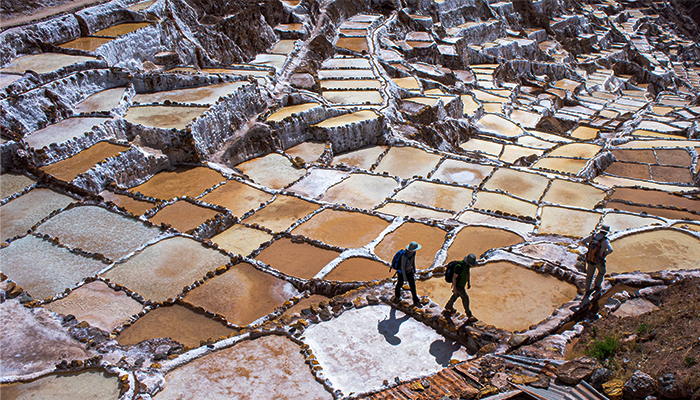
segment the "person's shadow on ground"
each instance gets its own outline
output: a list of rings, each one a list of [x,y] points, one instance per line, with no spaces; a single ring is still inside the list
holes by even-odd
[[[390,344],[396,346],[401,343],[401,339],[396,336],[400,328],[400,326],[403,322],[407,321],[410,317],[409,315],[405,315],[399,319],[396,318],[396,309],[392,307],[388,319],[378,321],[378,332],[383,335],[386,341]]]
[[[453,343],[447,339],[443,338],[442,340],[436,340],[431,343],[429,352],[435,359],[437,363],[444,367],[448,367],[453,354],[460,349],[461,345],[456,341]]]

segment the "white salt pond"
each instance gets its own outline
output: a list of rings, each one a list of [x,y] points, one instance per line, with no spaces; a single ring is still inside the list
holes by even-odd
[[[371,110],[364,110],[356,112],[335,117],[327,119],[313,126],[325,128],[329,128],[347,125],[354,123],[362,122],[367,120],[376,119],[379,117],[375,111]]]
[[[380,92],[375,90],[354,90],[346,91],[339,90],[335,91],[323,91],[322,94],[325,99],[332,103],[341,104],[381,104],[383,100]]]
[[[471,203],[473,191],[472,189],[423,181],[414,181],[405,188],[398,192],[393,198],[395,200],[401,200],[435,207],[446,210],[459,211],[465,208]]]
[[[124,95],[126,88],[124,87],[118,87],[116,88],[104,90],[91,95],[76,105],[73,110],[75,114],[96,112],[101,111],[109,111],[118,106]]]
[[[366,209],[370,209],[384,201],[391,194],[398,185],[397,181],[392,178],[388,177],[365,174],[351,174],[349,178],[328,189],[321,200],[327,202],[344,204],[353,207]]]
[[[317,199],[325,193],[327,189],[343,180],[349,176],[349,173],[342,171],[314,168],[304,178],[287,189],[287,191],[311,198]]]
[[[12,173],[5,173],[0,175],[0,199],[3,199],[15,193],[21,192],[31,185],[34,184],[34,180],[24,175]]]
[[[69,118],[26,135],[23,139],[28,145],[36,149],[42,148],[54,143],[59,144],[74,138],[79,137],[88,132],[95,126],[102,124],[112,118],[92,117],[79,117],[77,118]]]
[[[378,158],[386,149],[384,146],[371,146],[337,155],[333,159],[332,165],[343,164],[354,167],[367,170],[376,162]]]
[[[263,243],[272,239],[272,235],[260,230],[251,228],[237,224],[216,235],[211,238],[212,242],[228,252],[247,256],[254,250],[258,248]]]
[[[88,61],[97,61],[96,57],[81,56],[53,53],[43,53],[41,54],[29,55],[18,57],[9,64],[2,68],[0,68],[0,72],[6,72],[23,73],[27,70],[31,70],[37,73],[42,74],[54,71],[72,64],[81,63]]]
[[[69,204],[75,201],[73,198],[60,194],[49,189],[37,188],[1,206],[0,207],[0,227],[2,242],[17,235],[24,234],[29,229],[44,218],[48,216],[52,211],[64,208]]]
[[[416,176],[425,176],[432,171],[440,160],[441,156],[410,147],[392,147],[379,164],[376,170],[379,173],[386,172],[391,175],[400,177],[406,179]]]
[[[543,206],[542,210],[539,234],[555,234],[582,238],[591,234],[601,218],[601,214],[590,211],[586,211],[550,206]]]
[[[217,102],[220,98],[235,92],[240,88],[249,84],[246,80],[242,82],[232,82],[200,87],[171,90],[159,92],[143,94],[138,94],[134,96],[133,101],[143,104],[158,103],[162,103],[168,100],[172,102],[185,103],[192,103],[206,105],[211,105]]]
[[[98,371],[89,370],[84,372],[63,374],[53,374],[29,382],[4,385],[0,387],[4,398],[18,400],[41,399],[63,400],[84,399],[117,399],[119,395],[119,378],[115,375],[111,376]]]
[[[247,175],[255,182],[271,189],[279,190],[283,188],[305,175],[307,169],[301,168],[297,169],[292,164],[285,156],[276,153],[272,153],[265,156],[242,163],[236,166]]]
[[[498,136],[505,136],[511,138],[518,136],[524,133],[523,129],[519,127],[514,123],[495,114],[486,114],[476,122],[475,127],[481,131],[490,134]]]

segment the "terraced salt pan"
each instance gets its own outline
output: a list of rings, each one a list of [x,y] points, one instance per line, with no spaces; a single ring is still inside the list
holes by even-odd
[[[388,202],[387,204],[375,210],[375,211],[395,216],[408,216],[415,219],[432,219],[441,220],[453,217],[452,213],[437,211],[427,208],[394,202]]]
[[[359,393],[381,388],[383,380],[388,376],[397,377],[403,381],[434,373],[449,365],[451,359],[466,360],[469,354],[457,344],[453,344],[428,327],[397,310],[385,305],[379,305],[350,310],[325,323],[311,326],[305,332],[306,340],[333,386],[347,395],[353,392]],[[335,338],[332,342],[326,339],[330,337]],[[410,363],[406,358],[410,353]]]
[[[657,160],[653,150],[649,149],[632,150],[626,149],[619,149],[611,151],[617,161],[626,162],[634,162],[656,164]]]
[[[209,311],[223,315],[228,322],[241,326],[245,326],[262,317],[272,312],[290,298],[300,294],[290,283],[256,269],[251,264],[241,263],[234,266],[222,275],[218,275],[186,294],[184,301]]]
[[[144,201],[137,200],[132,198],[125,195],[116,194],[109,191],[103,191],[98,194],[103,197],[105,201],[110,201],[118,206],[123,208],[135,215],[141,215],[147,211],[155,207],[156,204]]]
[[[0,175],[0,199],[3,199],[15,193],[21,192],[35,182],[34,180],[24,175],[13,173],[5,173]]]
[[[345,260],[338,265],[328,274],[323,278],[326,280],[348,282],[361,282],[377,280],[389,278],[394,273],[389,271],[386,265],[374,260],[358,257],[352,257]]]
[[[472,138],[459,146],[466,151],[472,151],[479,152],[491,155],[497,157],[500,155],[503,149],[503,145],[498,143],[493,142],[479,139]]]
[[[26,233],[29,229],[44,218],[48,216],[52,211],[64,208],[69,204],[75,201],[73,198],[60,194],[49,189],[37,188],[1,206],[0,207],[0,230],[3,242],[15,236]]]
[[[517,234],[507,230],[484,226],[467,226],[459,231],[449,248],[446,262],[453,260],[461,260],[466,256],[471,253],[475,254],[478,258],[482,256],[484,252],[490,249],[510,246],[519,243],[524,240]]]
[[[35,399],[70,400],[80,398],[85,399],[117,399],[120,392],[119,388],[120,384],[117,376],[110,376],[98,371],[90,370],[78,373],[52,374],[39,379],[23,383],[3,384],[0,388],[3,394],[3,398],[20,400]]]
[[[59,47],[70,49],[75,49],[82,50],[90,52],[94,52],[98,48],[103,45],[113,40],[113,38],[84,37],[82,37],[60,45]]]
[[[657,218],[647,217],[615,212],[607,212],[603,218],[602,224],[609,226],[612,232],[622,231],[651,225],[663,225],[664,221]]]
[[[379,116],[375,111],[371,110],[364,110],[356,112],[335,117],[327,119],[313,126],[325,128],[329,128],[347,125],[373,119],[377,119]]]
[[[129,189],[133,193],[139,192],[147,196],[165,200],[181,196],[196,197],[206,190],[225,180],[221,173],[209,168],[200,166],[194,167],[189,166],[177,168],[173,171],[162,171],[156,174],[143,184]]]
[[[402,88],[409,90],[420,90],[420,86],[419,83],[415,77],[409,76],[410,77],[398,78],[392,78],[392,81],[397,85]]]
[[[281,238],[268,247],[263,250],[256,258],[268,265],[288,275],[304,279],[311,279],[330,262],[339,256],[339,252],[320,248],[306,243],[296,243],[288,238]]]
[[[270,70],[266,69],[254,69],[232,68],[231,67],[225,68],[206,68],[198,69],[191,67],[177,67],[169,70],[166,72],[181,73],[189,73],[196,74],[194,73],[207,74],[224,74],[259,77],[262,78],[270,75]]]
[[[270,53],[277,54],[283,54],[287,55],[291,53],[294,49],[296,40],[280,40],[273,45],[272,49],[269,50]]]
[[[538,201],[549,183],[549,179],[541,175],[514,170],[506,168],[500,168],[496,170],[483,187],[492,190],[501,190],[512,195],[528,200],[534,201]]]
[[[31,70],[39,74],[43,74],[54,71],[72,64],[81,63],[88,61],[96,61],[96,57],[81,56],[53,53],[43,53],[39,54],[22,56],[15,59],[9,64],[2,68],[0,68],[0,72],[6,72],[23,73],[27,70]]]
[[[315,215],[310,219],[293,230],[292,233],[302,235],[319,240],[325,243],[346,248],[358,248],[364,246],[377,237],[390,223],[377,217],[356,212],[339,211],[330,209],[326,209]]]
[[[183,200],[180,200],[163,208],[150,218],[151,222],[158,225],[164,223],[169,225],[181,232],[187,232],[196,228],[208,220],[214,218],[218,213],[217,211],[196,205]]]
[[[18,80],[22,77],[21,75],[7,74],[0,74],[0,88],[4,88],[8,86],[12,83]]]
[[[78,175],[87,171],[99,162],[111,157],[113,157],[129,148],[128,146],[117,145],[104,141],[97,143],[75,155],[69,158],[41,167],[41,170],[48,174],[52,175],[58,179],[69,182],[76,178]]]
[[[695,200],[675,195],[667,192],[654,190],[647,190],[635,188],[616,187],[609,200],[617,200],[628,201],[639,204],[646,204],[664,206],[671,206],[690,210],[700,212],[700,204]]]
[[[199,242],[186,237],[176,236],[158,242],[147,247],[124,263],[118,264],[102,275],[115,283],[119,283],[150,300],[157,301],[163,301],[175,297],[181,293],[185,285],[190,285],[218,267],[229,263],[230,259],[217,251],[203,247]]]
[[[272,235],[260,230],[251,228],[237,224],[211,238],[212,242],[228,252],[247,256],[254,250],[258,248],[263,243],[272,239]]]
[[[556,145],[556,143],[551,142],[540,139],[534,136],[522,136],[517,139],[516,142],[518,145],[527,147],[532,148],[546,150],[550,149]]]
[[[133,345],[149,339],[168,337],[186,346],[193,347],[198,347],[201,341],[211,339],[217,340],[235,332],[222,323],[195,312],[184,306],[176,304],[170,306],[160,307],[150,311],[120,333],[117,337],[117,341],[122,345]]]
[[[344,48],[360,53],[369,51],[369,49],[366,37],[340,37],[335,44],[336,47]]]
[[[100,125],[111,118],[86,117],[86,118],[81,117],[79,118],[69,118],[48,126],[45,128],[35,131],[28,135],[24,136],[23,140],[30,146],[36,149],[40,149],[53,143],[62,143],[73,138],[82,136],[85,133],[90,131],[95,125]]]
[[[183,129],[195,118],[203,114],[209,107],[153,106],[131,106],[123,118],[134,124],[157,127],[165,129]]]
[[[548,157],[567,157],[574,158],[578,157],[583,158],[590,158],[596,155],[600,151],[600,147],[594,144],[582,143],[572,143],[563,145],[555,149],[548,154]]]
[[[327,190],[321,200],[325,202],[345,204],[351,207],[370,209],[383,202],[387,197],[391,195],[398,184],[393,178],[359,173],[356,173],[334,186]]]
[[[476,128],[483,132],[499,136],[505,136],[511,138],[524,134],[524,130],[512,122],[497,115],[493,114],[484,114],[475,124]]]
[[[692,269],[698,269],[700,265],[700,240],[687,233],[668,229],[663,229],[629,235],[615,240],[611,242],[614,252],[607,257],[607,273],[622,273],[635,271],[648,272],[667,270]]]
[[[536,130],[529,130],[528,133],[543,140],[559,143],[568,143],[572,142],[572,140],[564,137]]]
[[[285,337],[272,335],[242,342],[230,348],[205,356],[174,370],[165,376],[165,386],[162,391],[155,395],[154,400],[173,400],[182,398],[182,393],[195,393],[203,398],[214,400],[225,400],[234,398],[243,400],[269,398],[284,400],[304,399],[333,399],[332,395],[325,391],[324,387],[314,379],[299,350],[298,346]],[[199,378],[192,379],[193,375]]]
[[[698,141],[682,140],[633,140],[631,141],[616,147],[623,149],[628,149],[659,148],[670,148],[689,147],[693,147],[698,146]]]
[[[474,114],[478,109],[481,105],[475,101],[472,95],[467,94],[467,95],[460,95],[463,105],[463,115],[470,116]]]
[[[376,89],[381,89],[381,84],[378,80],[374,79],[353,79],[351,80],[325,80],[321,81],[321,88],[324,90],[332,90],[355,89],[361,89],[365,90]]]
[[[275,232],[281,232],[285,231],[294,223],[319,208],[318,204],[312,203],[293,196],[286,196],[280,195],[274,201],[244,220],[244,223],[261,225]]]
[[[52,302],[44,307],[54,312],[64,315],[74,315],[78,321],[87,321],[90,325],[111,333],[115,328],[142,310],[143,306],[121,291],[115,291],[99,280],[84,285],[72,291],[68,296]]]
[[[155,3],[155,0],[147,0],[149,1],[140,2],[135,4],[135,5],[128,7],[129,10],[136,11],[142,11],[148,8]]]
[[[293,158],[298,157],[302,158],[305,162],[309,163],[317,161],[326,150],[326,143],[305,142],[300,144],[286,150],[285,151],[286,154]]]
[[[320,105],[321,103],[313,102],[295,105],[287,106],[281,108],[269,116],[265,121],[270,121],[277,122],[281,121],[289,116],[303,112]]]
[[[420,176],[425,177],[437,164],[442,159],[440,155],[433,154],[411,147],[392,147],[389,151],[383,158],[376,169],[378,173],[386,172],[391,175],[400,177],[406,179],[416,176]]]
[[[572,206],[591,209],[605,198],[606,192],[590,185],[559,179],[554,179],[551,185],[541,200],[554,204]]]
[[[330,58],[332,59],[325,60],[322,65],[322,69],[345,69],[349,68],[356,69],[371,69],[371,65],[368,59],[361,58]]]
[[[271,54],[259,54],[249,63],[255,65],[262,65],[272,67],[278,71],[282,69],[286,61],[287,57],[286,55]]]
[[[439,208],[445,210],[459,211],[465,208],[471,203],[473,191],[472,189],[423,181],[414,181],[395,195],[392,199],[407,201]]]
[[[510,118],[513,122],[517,123],[526,128],[535,128],[537,124],[541,118],[541,115],[537,113],[516,109],[511,113]]]
[[[551,206],[543,206],[542,210],[539,234],[556,234],[565,236],[584,237],[592,233],[601,218],[600,214],[593,212],[577,210]]]
[[[308,175],[287,189],[286,191],[311,198],[318,199],[324,194],[326,190],[349,176],[349,173],[342,171],[327,169],[313,168]]]
[[[460,185],[479,186],[483,179],[493,171],[494,167],[472,163],[463,162],[458,160],[446,159],[438,168],[431,178],[444,181],[460,184]]]
[[[131,23],[124,23],[115,25],[105,29],[103,29],[93,33],[94,36],[101,36],[116,37],[124,35],[132,32],[144,27],[152,25],[150,22],[135,22]]]
[[[305,175],[306,169],[302,168],[296,169],[285,156],[276,153],[272,153],[265,156],[242,163],[236,166],[247,175],[255,182],[272,189],[278,190],[283,188]]]
[[[378,158],[386,149],[384,146],[372,146],[337,155],[333,158],[332,165],[344,164],[350,166],[362,169],[369,170],[372,165],[376,162]]]
[[[651,215],[669,219],[688,220],[696,220],[700,221],[700,215],[684,211],[651,207],[638,205],[632,205],[621,203],[609,203],[608,206],[618,210],[626,211],[636,213],[645,213]]]
[[[5,274],[36,299],[43,299],[62,292],[67,288],[73,287],[85,278],[94,275],[108,265],[90,258],[80,256],[56,245],[30,235],[12,242],[9,247],[0,249],[0,263]]]
[[[517,215],[534,217],[537,210],[537,206],[528,202],[514,198],[504,194],[481,191],[482,192],[477,193],[476,200],[472,207],[476,209],[487,210],[499,210],[506,213]]]
[[[376,78],[376,77],[371,69],[335,69],[333,70],[319,70],[318,73],[319,79],[323,80],[330,79],[341,79],[345,78],[350,79],[372,79]]]
[[[539,169],[550,170],[570,174],[577,174],[586,165],[587,161],[575,159],[554,157],[545,157],[540,159],[532,165],[532,168]]]
[[[570,134],[570,136],[578,139],[585,140],[591,140],[596,138],[600,129],[584,126],[579,126],[573,130]]]
[[[339,90],[337,91],[323,91],[322,96],[331,103],[342,104],[381,104],[383,100],[381,92],[374,90],[359,90],[343,91]]]
[[[654,152],[659,164],[683,167],[690,167],[692,163],[692,159],[690,155],[687,150],[683,149],[655,149]]]
[[[650,180],[650,167],[645,164],[615,162],[607,168],[606,167],[605,173],[607,174],[629,178],[636,179]]]
[[[58,237],[61,243],[76,248],[95,253],[100,253],[113,260],[117,260],[129,254],[144,244],[155,238],[161,233],[159,229],[147,227],[139,221],[119,215],[96,206],[79,206],[63,212],[48,220],[37,228],[37,232],[54,237]]]
[[[693,178],[689,168],[685,167],[679,167],[655,165],[650,166],[652,180],[661,182],[678,183],[682,183],[693,184]]]
[[[436,253],[441,249],[445,240],[446,232],[439,228],[426,225],[420,223],[406,222],[396,230],[389,234],[379,243],[375,249],[375,254],[385,261],[391,264],[394,254],[401,249],[405,249],[410,242],[416,241],[423,247],[416,252],[416,269],[428,269],[432,264]]]
[[[126,88],[124,87],[116,87],[118,88],[109,89],[98,92],[88,97],[76,105],[74,109],[74,114],[95,112],[102,111],[109,111],[118,106],[124,95]]]
[[[231,211],[233,215],[239,217],[249,211],[257,208],[271,199],[273,195],[252,187],[246,184],[234,180],[230,180],[225,183],[204,196],[199,200],[212,204],[219,205],[225,207]]]
[[[158,103],[162,103],[167,100],[172,102],[187,103],[206,104],[210,105],[216,103],[218,99],[235,92],[240,88],[249,84],[249,82],[245,81],[243,82],[229,82],[200,87],[184,89],[180,89],[144,94],[138,94],[134,96],[133,101],[143,104]]]

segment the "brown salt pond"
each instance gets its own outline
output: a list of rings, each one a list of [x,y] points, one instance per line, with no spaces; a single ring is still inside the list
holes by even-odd
[[[335,44],[336,48],[337,47],[345,48],[357,52],[365,52],[369,51],[369,49],[366,37],[340,37]]]
[[[386,149],[384,146],[372,146],[334,156],[332,165],[344,164],[350,166],[367,170],[376,162],[378,158]]]
[[[493,171],[494,167],[470,163],[450,159],[446,159],[439,167],[435,173],[430,178],[455,183],[462,185],[477,186],[483,181],[483,179]]]
[[[115,328],[142,310],[143,306],[121,291],[115,291],[100,281],[95,281],[77,288],[65,297],[48,304],[45,308],[62,315],[74,315],[78,321],[87,321],[90,325],[111,333]]]
[[[428,269],[433,263],[436,254],[442,247],[445,240],[446,232],[440,228],[434,227],[420,223],[406,222],[393,232],[384,237],[382,241],[378,244],[374,251],[377,256],[390,263],[398,250],[405,249],[407,245],[413,241],[417,242],[423,247],[416,252],[416,269]]]
[[[376,170],[379,173],[386,172],[391,175],[400,177],[406,179],[416,176],[426,176],[437,164],[442,159],[440,155],[433,154],[411,147],[392,147],[379,164]]]
[[[302,158],[306,162],[308,163],[317,161],[320,156],[325,152],[326,148],[326,143],[305,142],[284,151],[286,154],[293,158],[298,157]]]
[[[356,173],[326,191],[325,195],[320,199],[325,202],[344,204],[353,207],[366,209],[370,209],[383,202],[389,196],[393,193],[394,189],[398,186],[398,182],[392,178],[388,177],[372,175],[360,173]]]
[[[653,150],[649,149],[632,150],[630,149],[619,149],[611,151],[617,161],[626,162],[637,162],[642,163],[653,164],[657,163],[657,160]]]
[[[272,239],[272,235],[260,230],[247,227],[243,225],[235,225],[211,238],[212,241],[228,252],[247,256],[254,250],[260,247],[261,244]]]
[[[512,122],[495,114],[486,114],[475,123],[476,128],[483,132],[493,134],[499,136],[505,136],[510,138],[518,136],[524,133],[523,129]]]
[[[667,229],[660,229],[647,232],[633,234],[611,241],[614,252],[607,257],[607,273],[622,273],[635,271],[648,272],[668,270],[691,269],[698,269],[700,265],[700,240],[690,234],[675,230]]]
[[[0,72],[8,72],[23,73],[27,70],[31,70],[39,74],[43,74],[54,71],[72,64],[81,63],[88,61],[97,61],[96,57],[81,56],[53,53],[43,53],[39,54],[22,56],[15,59],[9,64],[2,68],[0,68]]]
[[[3,242],[15,236],[26,233],[30,228],[47,216],[53,211],[63,208],[75,201],[73,198],[60,194],[49,189],[37,188],[1,206],[0,207],[0,227],[1,237]]]
[[[139,216],[156,206],[156,204],[145,201],[137,200],[125,195],[117,194],[106,190],[99,193],[99,195],[103,197],[105,201],[110,201],[120,207],[125,209],[129,212],[135,215]]]
[[[507,230],[482,226],[467,226],[459,231],[449,248],[446,262],[454,260],[461,260],[470,253],[474,254],[479,258],[485,252],[490,249],[512,246],[512,245],[523,242],[522,237],[517,234]]]
[[[693,178],[690,169],[686,167],[663,166],[659,165],[650,165],[651,173],[651,180],[662,182],[693,184]]]
[[[247,340],[227,349],[199,358],[184,366],[174,370],[165,376],[165,388],[154,396],[154,400],[173,400],[182,398],[183,393],[195,393],[202,398],[214,400],[237,399],[243,400],[270,399],[288,400],[305,399],[332,399],[332,395],[325,390],[323,386],[314,379],[300,352],[299,346],[283,336],[270,335],[253,340]]]
[[[84,37],[82,37],[60,45],[59,47],[70,49],[85,50],[83,51],[93,52],[99,47],[113,40],[113,38]]]
[[[267,121],[279,122],[292,115],[298,114],[318,106],[321,103],[313,102],[295,105],[287,106],[281,108],[269,116],[266,120]]]
[[[77,399],[118,399],[120,392],[119,376],[111,375],[95,370],[87,370],[77,373],[53,374],[27,382],[0,385],[0,390],[4,399],[26,400],[33,399],[70,400]]]
[[[288,196],[280,195],[274,201],[244,220],[244,223],[261,225],[275,232],[284,232],[294,223],[319,208],[318,204],[312,203],[293,196]]]
[[[197,197],[206,190],[225,180],[221,173],[207,167],[195,166],[197,167],[186,166],[177,168],[173,171],[162,171],[156,174],[143,184],[129,189],[133,193],[139,192],[147,196],[165,200],[173,198],[186,196],[191,197]]]
[[[603,218],[602,224],[609,226],[612,232],[622,231],[651,225],[663,225],[664,221],[657,218],[648,217],[633,215],[625,213],[613,212],[607,212]]]
[[[133,101],[143,104],[160,103],[167,101],[182,103],[211,104],[216,103],[219,98],[223,97],[235,92],[240,88],[249,84],[246,80],[243,82],[230,82],[200,87],[173,90],[144,94],[138,94],[134,96]]]
[[[364,246],[377,237],[390,223],[377,217],[356,212],[339,211],[330,209],[327,209],[315,215],[309,220],[294,229],[292,233],[306,236],[336,246],[347,248],[358,248]]]
[[[539,234],[556,234],[564,236],[581,237],[585,237],[592,233],[601,218],[601,214],[589,211],[584,211],[551,206],[543,206],[542,210]]]
[[[136,22],[132,23],[124,23],[112,26],[107,28],[96,32],[92,35],[97,36],[116,37],[130,33],[144,27],[152,25],[150,22]]]
[[[200,243],[187,237],[175,236],[150,245],[124,263],[117,264],[111,269],[102,275],[113,282],[119,283],[150,300],[157,301],[162,301],[178,296],[186,285],[190,285],[218,267],[229,263],[231,259],[217,251],[203,247]]]
[[[439,208],[444,210],[459,211],[465,208],[471,203],[473,190],[468,188],[461,187],[422,181],[414,181],[405,188],[398,192],[393,198],[395,200],[402,200]]]
[[[76,178],[78,175],[87,171],[99,162],[114,156],[130,148],[128,146],[118,145],[105,141],[97,143],[75,155],[69,158],[41,167],[41,170],[48,174],[52,175],[58,179],[69,182]]]
[[[78,255],[47,241],[31,236],[27,236],[14,241],[7,247],[0,250],[0,263],[5,274],[36,299],[43,299],[62,292],[67,288],[73,287],[86,277],[92,276],[108,266],[96,260]]]
[[[690,167],[692,162],[691,157],[687,150],[683,149],[657,149],[654,151],[659,164],[666,165],[678,166],[683,167]]]
[[[554,204],[566,205],[591,209],[605,198],[606,192],[590,185],[559,179],[554,179],[551,185],[545,194],[542,200]]]
[[[306,174],[306,169],[302,168],[297,169],[292,164],[285,156],[276,153],[272,153],[265,156],[242,163],[236,166],[247,175],[255,182],[272,189],[278,190],[287,186],[291,183],[297,180]]]
[[[423,218],[441,220],[453,217],[452,213],[437,211],[431,209],[397,202],[389,202],[385,205],[375,210],[378,212],[395,216],[408,216],[415,219],[425,219]]]
[[[128,121],[134,124],[156,127],[166,129],[184,129],[192,120],[202,115],[209,107],[157,106],[131,106],[124,117]]]
[[[552,157],[552,158],[545,157],[540,159],[536,163],[532,165],[532,168],[548,170],[570,174],[577,174],[586,164],[587,160],[580,160],[576,159]]]
[[[388,271],[388,267],[382,263],[374,260],[358,257],[352,257],[343,261],[338,265],[328,274],[323,279],[331,281],[354,282],[364,282],[389,278],[394,273]]]
[[[549,179],[541,175],[514,170],[506,168],[500,168],[496,170],[483,187],[492,190],[501,190],[510,194],[527,200],[538,201],[549,183]]]
[[[383,100],[381,93],[375,90],[357,90],[343,91],[340,90],[336,91],[323,91],[322,94],[325,99],[332,103],[339,104],[381,104]]]
[[[13,173],[5,173],[0,175],[0,199],[3,199],[7,197],[16,193],[21,192],[36,182],[34,180],[24,175]]]
[[[343,115],[327,119],[317,124],[313,125],[317,127],[328,128],[337,127],[365,121],[373,119],[377,119],[379,116],[375,111],[371,110],[363,110]]]
[[[700,215],[684,211],[669,209],[651,207],[639,205],[635,205],[613,202],[607,202],[606,207],[639,214],[656,216],[669,219],[688,220],[693,220],[700,221]]]
[[[252,187],[246,184],[234,180],[230,180],[218,187],[211,192],[201,197],[201,201],[225,207],[231,211],[233,215],[239,217],[251,210],[259,207],[271,199],[273,195]]]
[[[76,105],[73,110],[75,114],[96,112],[101,111],[109,111],[118,106],[124,95],[126,88],[124,87],[118,87],[116,88],[104,90],[91,95]]]
[[[81,136],[90,131],[93,127],[101,124],[111,119],[109,118],[88,117],[84,118],[81,117],[77,118],[69,118],[36,131],[28,135],[24,136],[23,140],[30,146],[36,149],[42,148],[54,143],[62,143],[73,138]]]
[[[120,333],[117,337],[117,341],[123,346],[136,344],[149,339],[168,337],[188,347],[198,347],[201,341],[211,339],[218,340],[231,334],[234,330],[221,323],[196,312],[180,304],[169,306],[163,306],[150,311]]]
[[[515,215],[534,217],[537,210],[537,205],[505,195],[505,194],[480,191],[476,197],[476,201],[472,207],[476,209],[496,211],[496,210]]]
[[[324,267],[331,261],[338,257],[339,252],[320,248],[306,243],[296,243],[288,238],[281,238],[262,251],[256,258],[270,266],[288,275],[304,279],[309,279],[313,277]]]
[[[179,200],[172,204],[168,205],[159,211],[149,219],[155,224],[159,224],[164,223],[169,225],[181,232],[187,232],[198,227],[208,220],[214,218],[219,212],[215,210],[197,205],[183,200]]]
[[[117,260],[131,253],[141,246],[160,235],[160,229],[147,227],[140,221],[117,214],[96,206],[79,206],[62,212],[45,222],[37,228],[37,232],[59,238],[60,243],[72,247],[95,253],[100,253],[113,260]]]
[[[245,326],[272,312],[290,298],[300,293],[289,283],[257,269],[247,263],[241,263],[234,266],[223,274],[214,277],[185,295],[184,301],[195,306],[201,307],[208,311],[222,315],[231,323],[241,326]]]
[[[615,162],[611,165],[605,169],[605,173],[612,175],[636,179],[650,180],[650,169],[649,165],[645,164],[627,163],[619,162]]]

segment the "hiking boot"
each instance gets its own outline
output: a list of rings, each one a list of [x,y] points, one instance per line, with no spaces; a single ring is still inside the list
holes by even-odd
[[[451,307],[446,307],[443,311],[444,314],[449,315],[453,315],[456,311],[457,310]]]
[[[472,315],[470,315],[465,323],[470,324],[477,322],[478,320],[479,319]]]
[[[394,303],[398,303],[402,300],[401,299],[400,297],[393,296],[389,299],[390,301],[390,302]]]

